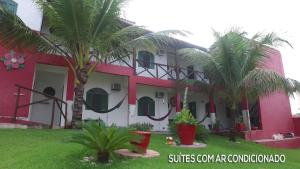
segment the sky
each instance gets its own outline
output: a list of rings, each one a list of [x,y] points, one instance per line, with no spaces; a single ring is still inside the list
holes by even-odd
[[[291,43],[294,47],[285,46],[277,48],[282,52],[284,67],[286,76],[300,81],[300,25],[299,21],[300,11],[300,1],[294,0],[130,0],[124,9],[123,14],[124,18],[134,22],[138,25],[144,26],[148,29],[155,31],[174,29],[190,31],[193,34],[183,38],[184,40],[206,48],[210,46],[214,41],[212,30],[213,29],[219,32],[223,32],[233,27],[239,27],[244,31],[248,32],[250,36],[258,32],[263,32],[265,33],[274,32]]]

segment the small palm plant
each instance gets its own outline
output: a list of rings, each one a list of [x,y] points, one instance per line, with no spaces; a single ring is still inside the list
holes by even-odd
[[[129,142],[136,137],[128,131],[129,130],[125,128],[121,128],[114,126],[108,127],[103,123],[98,123],[94,121],[88,123],[83,126],[83,131],[79,133],[78,133],[72,137],[71,142],[76,143],[83,145],[89,149],[94,150],[96,151],[97,157],[97,161],[103,163],[108,163],[110,158],[116,157],[115,156],[115,150],[121,149],[124,148],[130,148],[130,146]]]

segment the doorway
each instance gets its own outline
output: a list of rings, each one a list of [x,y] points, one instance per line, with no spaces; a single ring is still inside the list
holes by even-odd
[[[197,115],[196,102],[190,102],[188,105],[190,111],[194,118],[197,119]]]
[[[58,69],[54,66],[43,65],[39,65],[36,70],[34,83],[33,88],[33,89],[44,93],[45,94],[56,97],[62,100],[64,99],[65,83],[66,75],[63,71],[59,71],[59,67]],[[33,104],[31,107],[30,116],[30,120],[34,122],[37,122],[50,125],[51,123],[53,103],[51,99],[37,104]],[[57,105],[55,103],[54,120],[54,126],[60,126],[61,120],[61,114],[59,109]],[[42,100],[47,99],[44,95],[36,93],[33,92],[31,102],[41,101]]]

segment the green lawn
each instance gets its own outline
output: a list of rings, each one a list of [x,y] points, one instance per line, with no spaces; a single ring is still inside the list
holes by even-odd
[[[203,149],[192,149],[172,147],[165,145],[165,136],[161,135],[156,135],[152,137],[150,148],[160,152],[162,156],[151,159],[131,159],[123,160],[107,165],[101,165],[93,166],[92,164],[80,162],[86,151],[82,146],[72,143],[65,142],[76,131],[68,130],[36,130],[30,129],[26,130],[10,129],[0,129],[0,169],[92,169],[97,168],[126,169],[158,169],[156,168],[167,169],[168,167],[177,168],[186,168],[190,169],[194,168],[209,169],[215,169],[219,168],[230,169],[236,168],[241,169],[271,169],[275,168],[286,169],[295,169],[300,168],[300,149],[294,150],[274,149],[248,142],[234,143],[229,143],[225,138],[217,136],[210,136],[208,143],[208,147]],[[277,153],[286,155],[286,163],[259,163],[252,164],[230,163],[198,163],[188,164],[184,163],[176,164],[172,164],[168,163],[168,154],[179,154],[180,152],[186,154],[220,154],[224,153],[229,154],[252,154],[272,154]]]

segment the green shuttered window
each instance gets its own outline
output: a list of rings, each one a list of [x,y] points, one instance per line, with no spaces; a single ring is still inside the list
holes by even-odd
[[[147,51],[139,51],[138,54],[138,58],[139,62],[138,66],[141,67],[147,68],[150,69],[154,69],[154,55],[151,53]]]
[[[94,88],[87,91],[86,95],[86,99],[87,105],[91,106],[93,108],[98,111],[108,110],[108,93],[104,90],[100,88]],[[86,109],[88,110],[87,106]]]
[[[155,103],[153,99],[149,97],[143,97],[138,100],[138,116],[145,116],[147,111],[150,116],[155,116]]]

